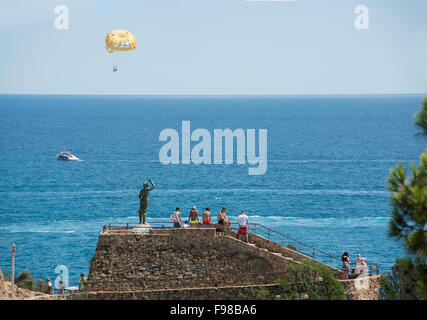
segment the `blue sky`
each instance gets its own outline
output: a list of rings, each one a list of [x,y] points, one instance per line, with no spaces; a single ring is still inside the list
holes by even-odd
[[[242,0],[62,0],[0,0],[0,34],[2,41],[0,53],[0,93],[83,94],[335,94],[426,93],[427,87],[427,0],[297,0],[293,2],[250,2]],[[108,54],[104,42],[107,33],[116,28],[126,29],[133,33],[140,43],[134,52]],[[66,5],[69,9],[70,29],[58,30],[54,27],[55,16],[54,9],[58,5]],[[361,4],[369,7],[369,30],[356,30],[354,8]],[[119,72],[112,73],[113,64],[119,65]]]

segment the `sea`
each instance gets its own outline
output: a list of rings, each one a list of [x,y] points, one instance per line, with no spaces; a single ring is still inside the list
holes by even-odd
[[[353,261],[357,253],[367,258],[367,263],[378,263],[382,272],[390,270],[396,258],[406,255],[402,243],[387,236],[387,227],[391,214],[390,192],[386,189],[389,170],[401,161],[405,168],[418,161],[427,144],[425,139],[416,135],[413,114],[421,108],[422,95],[254,96],[172,96],[0,95],[0,267],[3,272],[11,273],[11,245],[16,243],[15,272],[29,270],[38,278],[57,278],[60,271],[67,270],[70,282],[78,281],[80,272],[87,275],[102,227],[111,223],[138,223],[139,192],[146,178],[152,178],[157,187],[151,193],[147,222],[169,221],[170,214],[178,205],[185,218],[194,204],[200,211],[209,206],[214,218],[222,207],[226,207],[228,216],[235,222],[242,209],[246,210],[250,222],[260,224],[337,257],[347,250]],[[237,164],[235,155],[233,164],[163,164],[159,159],[159,152],[166,142],[159,140],[160,131],[169,128],[176,130],[182,139],[182,121],[191,121],[191,131],[199,128],[206,129],[212,136],[215,129],[267,130],[267,172],[262,175],[248,175],[249,164]],[[62,151],[70,151],[82,160],[77,162],[58,161],[55,156]]]

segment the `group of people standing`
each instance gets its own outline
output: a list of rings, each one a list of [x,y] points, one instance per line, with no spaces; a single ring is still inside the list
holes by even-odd
[[[58,294],[65,294],[66,291],[75,290],[73,287],[69,287],[69,285],[64,279],[63,275],[60,275],[58,280],[56,284],[58,290]],[[49,278],[46,278],[45,282],[43,285],[43,282],[41,278],[39,281],[39,287],[40,289],[44,284],[45,289],[44,290],[42,290],[49,294],[54,294],[55,290],[53,285]],[[80,279],[78,285],[78,292],[83,293],[85,292],[87,282],[87,278],[82,274],[84,273],[80,274]]]
[[[202,223],[199,219],[199,214],[196,206],[193,206],[190,212],[189,211],[188,221],[183,222],[181,213],[179,207],[171,214],[170,219],[172,219],[174,223],[174,227],[178,228],[183,227],[183,228],[188,227],[188,224],[213,224],[212,219],[212,215],[208,206],[202,214]],[[249,221],[246,215],[246,211],[243,210],[239,216],[237,222],[239,227],[238,234],[246,236],[246,241],[249,242],[248,235],[247,231],[249,227]],[[226,215],[227,208],[222,208],[217,217],[217,223],[224,226],[223,230],[224,229],[229,230],[231,223],[231,221]]]
[[[362,275],[367,273],[368,271],[368,266],[365,261],[366,261],[366,258],[362,257],[358,252],[355,264],[354,274],[358,275]],[[344,273],[344,279],[348,279],[349,272],[351,271],[351,263],[350,258],[348,252],[344,252],[344,253],[341,258],[342,264],[342,270]]]

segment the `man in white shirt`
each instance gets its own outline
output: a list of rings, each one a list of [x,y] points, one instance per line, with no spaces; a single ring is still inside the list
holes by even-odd
[[[246,237],[246,242],[249,243],[249,239],[248,235],[247,228],[249,228],[249,223],[248,218],[245,213],[247,212],[243,210],[241,214],[241,215],[238,216],[237,221],[239,227],[238,232],[238,238],[240,234],[241,235],[245,235]]]
[[[179,207],[177,207],[175,211],[171,214],[170,219],[172,219],[174,223],[174,227],[177,228],[182,227],[183,225],[181,214],[179,210]]]

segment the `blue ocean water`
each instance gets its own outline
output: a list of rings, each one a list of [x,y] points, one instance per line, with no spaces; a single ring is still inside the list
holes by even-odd
[[[208,206],[215,215],[224,205],[227,209],[234,221],[241,209],[245,208],[251,221],[263,224],[337,256],[347,250],[353,257],[359,252],[371,262],[378,262],[384,271],[392,266],[396,257],[405,255],[401,244],[387,237],[386,232],[391,210],[385,179],[396,162],[410,163],[418,160],[427,142],[414,136],[417,131],[413,124],[413,115],[421,106],[421,96],[413,95],[378,96],[291,96],[285,97],[195,96],[84,96],[2,95],[0,102],[0,267],[9,273],[11,266],[10,252],[12,242],[17,244],[16,268],[19,272],[28,269],[38,276],[56,278],[55,267],[62,264],[68,267],[71,281],[77,280],[80,272],[87,274],[102,225],[111,222],[137,222],[138,194],[144,179],[152,176],[158,188],[150,194],[149,221],[166,220],[177,205],[187,214],[193,204],[201,208]],[[180,132],[182,120],[191,120],[191,129],[204,128],[212,132],[216,128],[268,129],[268,170],[264,176],[248,176],[248,165],[162,165],[157,158],[163,143],[158,140],[161,129],[172,128]],[[67,149],[84,161],[78,162],[56,161],[56,154]]]

